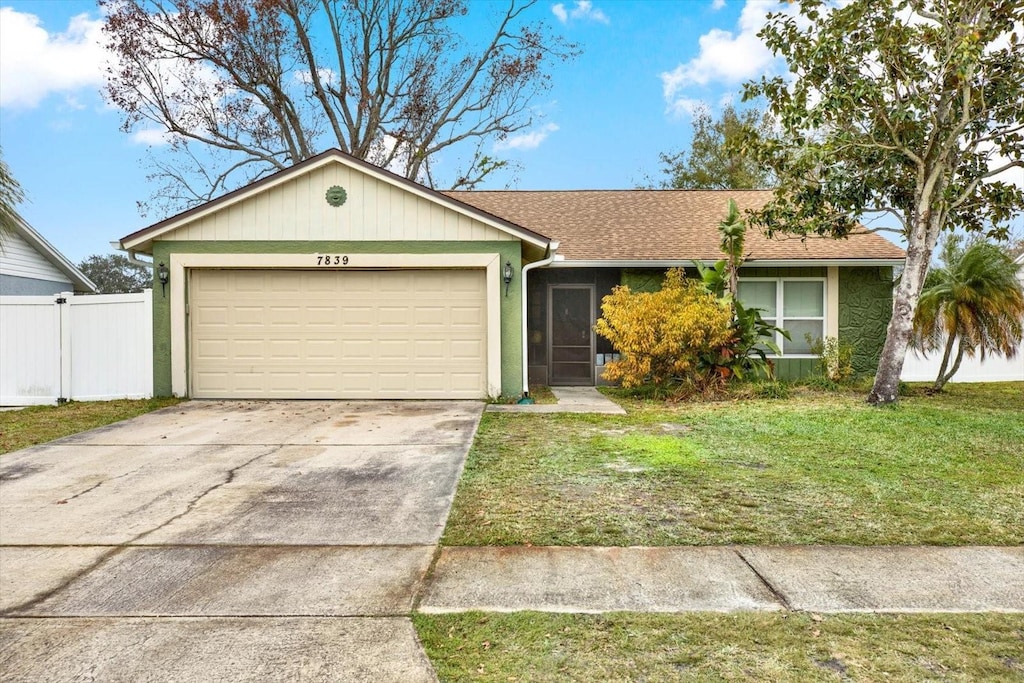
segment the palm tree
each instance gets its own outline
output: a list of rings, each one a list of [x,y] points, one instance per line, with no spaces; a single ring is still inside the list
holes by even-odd
[[[1009,359],[1015,357],[1024,332],[1024,290],[1016,276],[1020,268],[1004,250],[988,242],[978,241],[963,247],[958,237],[950,237],[943,243],[941,254],[942,266],[930,270],[915,313],[913,346],[923,351],[943,350],[942,363],[931,391],[939,392],[958,370],[964,355],[973,356],[977,353],[982,361],[987,354],[1002,355]]]

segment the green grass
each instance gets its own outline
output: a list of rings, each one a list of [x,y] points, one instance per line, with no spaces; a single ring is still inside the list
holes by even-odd
[[[109,424],[179,403],[182,399],[172,398],[154,398],[142,400],[122,400],[87,402],[71,402],[56,406],[36,406],[0,412],[0,454],[10,452]]]
[[[803,613],[767,613],[646,615],[622,613],[603,615],[525,613],[507,614],[414,615],[417,632],[442,681],[756,681],[1020,681],[1024,676],[1024,615],[995,614],[925,615],[815,615]]]
[[[630,412],[627,416],[485,413],[465,469],[442,542],[448,545],[673,545],[780,544],[925,545],[1018,544],[1024,541],[1024,383],[950,386],[945,394],[930,397],[917,390],[893,407],[878,409],[863,404],[862,394],[797,391],[790,399],[668,404],[619,398]]]

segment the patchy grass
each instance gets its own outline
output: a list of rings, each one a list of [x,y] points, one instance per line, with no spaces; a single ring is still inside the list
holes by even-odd
[[[10,452],[130,418],[161,408],[177,404],[182,399],[172,398],[152,398],[154,399],[81,402],[71,402],[56,406],[35,406],[0,412],[0,454]]]
[[[550,387],[542,385],[530,386],[530,397],[533,398],[536,404],[557,404],[557,399],[551,390]]]
[[[879,409],[865,405],[861,395],[799,391],[788,400],[748,400],[693,404],[620,399],[630,412],[627,416],[486,413],[472,447],[443,539],[446,545],[669,545],[780,544],[925,545],[1020,544],[1024,538],[1024,383],[955,386],[935,397],[916,391],[893,407]]]
[[[1024,615],[997,614],[919,615],[817,615],[802,613],[767,613],[647,615],[623,613],[601,615],[525,613],[505,614],[414,615],[417,632],[442,681],[767,681],[1006,681],[1024,678]]]
[[[557,404],[557,399],[551,390],[548,386],[538,385],[540,386],[531,386],[529,395],[533,400],[535,404]],[[504,396],[493,400],[492,402],[500,404],[515,404],[520,400],[521,396],[516,395],[512,396]]]

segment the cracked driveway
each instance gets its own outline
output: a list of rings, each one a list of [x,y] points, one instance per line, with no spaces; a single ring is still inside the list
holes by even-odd
[[[408,618],[434,554],[483,405],[473,402],[192,402],[0,458],[0,669],[9,680],[435,680]]]

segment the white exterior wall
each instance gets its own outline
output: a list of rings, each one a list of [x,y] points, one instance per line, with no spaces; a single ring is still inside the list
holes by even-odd
[[[71,281],[62,271],[57,268],[22,237],[13,231],[7,231],[3,238],[3,247],[0,251],[0,274],[33,279],[68,283],[70,289]]]
[[[0,297],[0,405],[27,405],[56,403],[59,399],[82,400],[106,400],[120,398],[144,398],[152,396],[152,319],[151,290],[139,294],[75,296],[69,293],[42,297]],[[67,300],[64,304],[57,303],[60,298]]]

